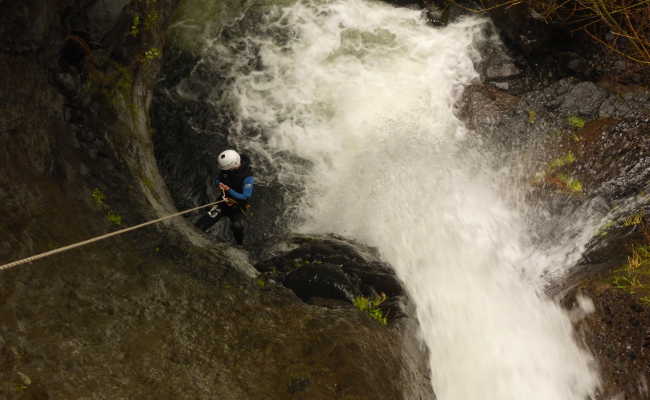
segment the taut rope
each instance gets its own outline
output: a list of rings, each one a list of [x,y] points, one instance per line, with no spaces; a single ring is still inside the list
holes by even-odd
[[[211,206],[214,206],[225,201],[224,199],[217,201],[183,211],[172,214],[143,223],[99,236],[80,242],[45,252],[38,254],[19,260],[2,265],[0,265],[0,271],[2,271],[27,263],[31,262],[60,253],[96,242],[110,237],[115,236],[131,231],[175,217],[179,216],[204,208]]]

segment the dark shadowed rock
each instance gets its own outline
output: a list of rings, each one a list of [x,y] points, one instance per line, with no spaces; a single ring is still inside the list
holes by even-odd
[[[374,250],[337,237],[318,237],[293,235],[285,242],[275,245],[279,248],[293,248],[258,263],[254,266],[267,277],[280,282],[295,292],[298,297],[309,302],[314,298],[344,301],[351,305],[355,297],[363,296],[373,298],[382,294],[386,295],[390,301],[386,301],[381,307],[393,318],[405,316],[405,304],[400,304],[406,301],[404,290],[399,280],[392,269],[378,259]]]
[[[354,297],[360,295],[348,276],[345,274],[340,266],[328,263],[307,263],[288,273],[283,282],[284,285],[292,290],[297,296],[306,301],[313,297],[353,301]]]
[[[294,235],[286,242],[278,246],[286,246],[297,247],[289,251],[265,260],[257,264],[256,268],[263,272],[269,272],[282,277],[286,276],[306,265],[315,267],[311,271],[317,271],[319,265],[327,265],[324,269],[332,271],[331,266],[336,266],[337,275],[342,274],[347,277],[347,292],[365,295],[375,295],[379,293],[384,293],[390,296],[398,296],[404,293],[403,289],[393,270],[383,262],[379,261],[371,249],[338,238],[298,236]]]

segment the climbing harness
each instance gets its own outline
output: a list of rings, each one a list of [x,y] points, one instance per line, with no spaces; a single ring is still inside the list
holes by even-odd
[[[222,189],[222,202],[225,202],[228,206],[232,207],[236,206],[242,213],[245,217],[249,215],[249,210],[252,206],[249,204],[242,205],[234,199],[226,197],[226,192]],[[213,207],[208,211],[208,215],[213,219],[218,217],[221,214],[222,210],[218,205]]]
[[[35,261],[46,257],[90,244],[110,237],[115,236],[147,226],[175,217],[179,216],[211,206],[218,207],[219,203],[225,202],[225,193],[221,200],[169,215],[150,221],[116,231],[80,242],[45,252],[29,257],[2,265],[0,265],[0,271],[7,270],[16,266]]]

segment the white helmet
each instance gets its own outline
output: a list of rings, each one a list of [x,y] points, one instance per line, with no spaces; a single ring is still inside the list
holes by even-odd
[[[218,163],[219,167],[223,170],[231,170],[240,168],[241,160],[240,155],[234,150],[229,149],[222,152],[218,155]]]

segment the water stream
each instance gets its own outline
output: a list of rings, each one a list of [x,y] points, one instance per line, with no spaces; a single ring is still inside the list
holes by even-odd
[[[485,21],[469,18],[438,30],[426,25],[419,12],[362,0],[330,0],[298,3],[268,12],[259,27],[227,45],[214,40],[206,50],[222,65],[228,65],[231,80],[226,93],[218,99],[235,105],[237,120],[231,133],[236,141],[263,154],[281,167],[281,180],[302,187],[296,231],[339,234],[379,248],[382,257],[394,267],[416,303],[422,336],[431,353],[432,384],[439,400],[498,399],[557,400],[584,399],[593,394],[599,382],[591,355],[576,344],[572,325],[566,312],[539,291],[541,270],[563,268],[556,262],[568,258],[560,237],[552,253],[535,248],[521,204],[513,204],[515,188],[493,167],[491,156],[453,114],[453,106],[467,84],[478,76],[474,68]]]

